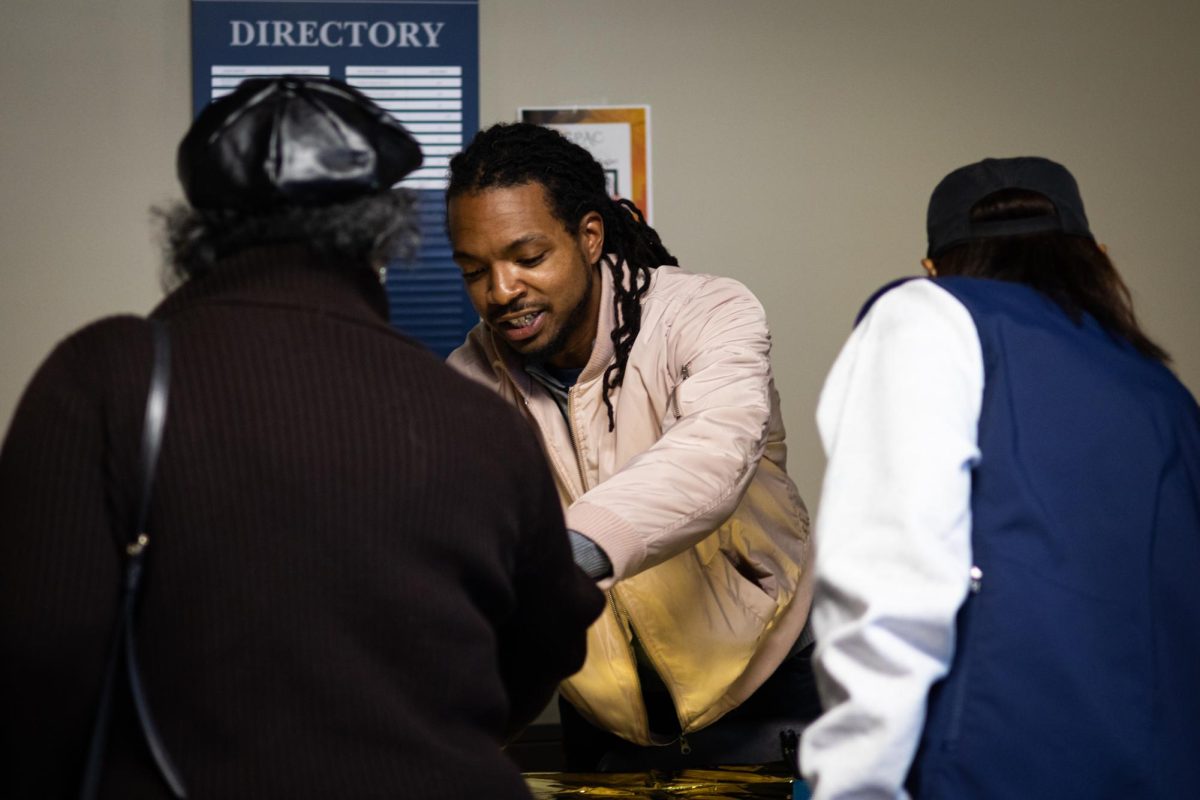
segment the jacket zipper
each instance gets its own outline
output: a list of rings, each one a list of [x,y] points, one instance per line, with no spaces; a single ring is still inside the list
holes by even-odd
[[[636,655],[630,639],[636,635],[631,619],[626,611],[618,603],[614,587],[605,592],[609,605],[623,631],[631,638],[625,641],[627,651],[633,671],[634,685],[640,698],[642,691],[637,675],[637,664]],[[584,494],[588,488],[582,455],[575,433],[574,418],[575,386],[568,391],[567,427],[576,461],[580,485]],[[528,408],[529,399],[505,367],[501,363],[500,370],[513,385]],[[641,710],[648,730],[648,717],[646,713],[643,701]],[[686,746],[686,752],[690,752],[690,746],[686,744],[686,740],[681,736],[681,749]],[[686,364],[681,373],[687,378]],[[550,459],[553,463],[557,459]],[[579,498],[573,497],[573,501]]]
[[[494,370],[510,383],[525,407],[528,415],[541,434],[545,434],[531,410],[529,397],[522,389],[520,385],[501,361],[493,361],[492,365]],[[578,499],[566,478],[560,460],[555,453],[555,448],[547,448],[546,457],[553,470],[559,473],[559,477],[563,480],[573,501]],[[573,432],[568,419],[568,429],[576,456],[581,486],[586,492],[586,483],[584,479]],[[549,439],[543,435],[542,439],[549,442]],[[570,407],[570,394],[568,394],[568,402]]]
[[[605,592],[612,610],[623,630],[627,634],[626,647],[630,662],[633,668],[634,682],[638,695],[642,697],[642,689],[637,671],[637,655],[632,643],[632,638],[638,636],[631,617],[617,599],[614,587]],[[568,392],[568,429],[575,454],[581,485],[585,493],[589,488],[585,473],[583,456],[575,434],[575,423],[574,404],[577,388],[573,386]],[[681,734],[679,740],[681,754],[688,755],[692,749],[685,736]],[[690,376],[689,365],[684,365],[681,371],[681,382]],[[646,729],[649,734],[648,714],[645,710],[644,697],[642,703],[642,710],[646,720]],[[650,665],[660,675],[658,668],[650,658]],[[676,397],[676,414],[678,419],[678,402]],[[675,702],[674,693],[671,702]]]
[[[636,635],[629,615],[617,601],[615,588],[610,588],[606,593],[610,607],[620,626],[627,636],[625,642],[627,651],[633,671],[634,685],[640,698],[642,692],[640,682],[637,675],[637,661],[631,638]],[[584,459],[575,434],[575,419],[574,408],[576,393],[576,386],[568,390],[567,426],[576,460],[580,483],[584,493],[589,489],[584,466]],[[645,720],[648,732],[648,715]]]
[[[576,459],[577,469],[580,481],[580,486],[585,494],[588,490],[588,484],[585,473],[583,457],[575,434],[574,403],[576,395],[576,387],[572,386],[568,391],[568,417],[567,422],[569,434]]]
[[[680,371],[681,378],[672,394],[672,398],[673,412],[676,420],[680,419],[682,415],[679,405],[679,400],[678,396],[682,383],[690,377],[690,364],[685,364]]]
[[[650,733],[648,715],[645,705],[641,683],[638,675],[637,658],[632,642],[632,637],[636,635],[634,631],[631,619],[628,614],[618,602],[616,596],[615,587],[609,589],[606,593],[610,609],[622,630],[626,634],[623,638],[632,671],[633,681],[633,686],[637,696],[641,701],[640,706],[634,706],[635,711],[638,711],[646,730],[647,736]]]

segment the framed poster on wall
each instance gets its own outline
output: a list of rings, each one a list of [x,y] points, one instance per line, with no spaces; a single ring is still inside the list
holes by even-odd
[[[609,180],[610,194],[631,200],[643,213],[648,223],[652,224],[652,195],[650,173],[650,107],[646,105],[628,106],[585,106],[522,108],[517,111],[521,121],[554,128],[589,151],[604,168]]]

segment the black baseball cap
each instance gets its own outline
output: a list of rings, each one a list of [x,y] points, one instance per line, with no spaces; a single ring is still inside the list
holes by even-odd
[[[390,189],[423,162],[419,145],[399,122],[361,93],[339,80],[287,75],[279,78],[245,80],[230,94],[205,107],[179,145],[176,169],[187,200],[196,209],[268,210],[286,205],[323,206]]]
[[[1060,164],[1042,157],[1017,157],[983,160],[960,168],[946,175],[933,191],[927,213],[928,257],[933,258],[954,245],[978,239],[1051,231],[1092,238],[1079,190],[1073,175]],[[973,223],[970,219],[971,207],[997,190],[1019,188],[1042,194],[1053,203],[1057,211],[1057,215]]]

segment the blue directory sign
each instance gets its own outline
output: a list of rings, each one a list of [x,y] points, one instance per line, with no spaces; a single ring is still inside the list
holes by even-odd
[[[392,265],[387,284],[393,323],[443,356],[460,343],[477,318],[464,294],[445,231],[445,191],[448,160],[478,128],[478,0],[192,0],[193,107],[196,114],[211,100],[228,93],[245,78],[296,74],[326,76],[343,80],[359,89],[400,120],[423,146],[424,166],[401,184],[417,193],[423,245],[414,263]]]

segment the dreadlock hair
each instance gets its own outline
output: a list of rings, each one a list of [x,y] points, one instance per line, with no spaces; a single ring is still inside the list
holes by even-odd
[[[662,264],[677,266],[679,261],[668,252],[656,231],[647,224],[641,211],[629,199],[613,199],[609,194],[603,168],[586,149],[574,143],[555,130],[527,123],[498,124],[478,133],[466,149],[451,159],[447,202],[463,194],[535,183],[542,185],[555,217],[574,235],[585,215],[594,211],[601,216],[605,230],[601,259],[612,273],[617,324],[611,334],[616,357],[603,374],[604,401],[607,408],[610,432],[614,429],[614,412],[610,396],[613,389],[622,384],[628,357],[641,327],[641,300],[650,286],[651,271]]]

